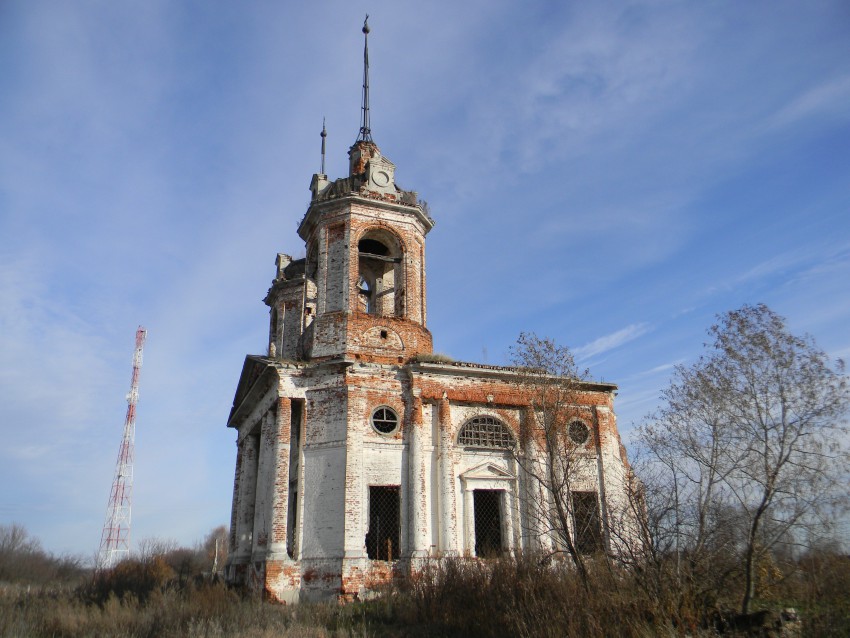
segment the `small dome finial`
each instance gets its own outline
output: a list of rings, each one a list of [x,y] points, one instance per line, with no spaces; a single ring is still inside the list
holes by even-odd
[[[362,32],[367,35],[369,34],[370,30],[369,26],[368,25],[368,14],[366,14],[366,15],[362,29]]]

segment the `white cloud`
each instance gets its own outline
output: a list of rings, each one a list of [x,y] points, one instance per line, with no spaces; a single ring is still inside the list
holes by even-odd
[[[577,360],[583,361],[597,355],[619,347],[649,332],[651,328],[649,324],[645,323],[638,323],[627,326],[613,333],[600,337],[589,343],[574,349],[574,354]]]

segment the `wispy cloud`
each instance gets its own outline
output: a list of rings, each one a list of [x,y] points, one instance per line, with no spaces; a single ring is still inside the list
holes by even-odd
[[[641,336],[649,332],[651,328],[648,323],[642,323],[632,324],[611,334],[600,337],[589,343],[579,347],[574,350],[574,354],[577,360],[582,361],[586,360],[592,357],[616,348]]]
[[[850,101],[850,75],[844,75],[819,84],[792,99],[791,102],[781,107],[772,117],[767,120],[767,127],[785,127],[805,118],[830,116],[829,115],[839,116],[845,119],[850,118],[846,106]]]
[[[659,365],[647,370],[642,371],[632,376],[632,378],[641,378],[669,371],[673,369],[678,365],[684,362],[685,358],[681,358],[674,361]]]

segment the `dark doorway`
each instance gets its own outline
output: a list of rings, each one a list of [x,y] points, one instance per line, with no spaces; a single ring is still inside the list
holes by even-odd
[[[369,526],[365,541],[368,559],[389,561],[397,559],[400,549],[400,488],[396,486],[369,486]]]
[[[475,547],[475,555],[479,557],[492,557],[500,555],[502,551],[501,498],[502,491],[498,490],[474,490]]]
[[[290,442],[288,476],[287,537],[287,553],[290,558],[296,558],[297,552],[296,541],[299,518],[298,511],[299,507],[300,463],[302,451],[302,435],[301,437],[304,399],[292,399],[290,413]]]

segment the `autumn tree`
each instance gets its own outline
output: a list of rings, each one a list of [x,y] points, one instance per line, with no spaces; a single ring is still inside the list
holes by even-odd
[[[666,484],[666,500],[662,505],[669,540],[673,538],[677,556],[686,555],[690,566],[701,566],[703,575],[718,578],[718,587],[738,565],[742,573],[741,612],[747,614],[756,591],[756,567],[781,543],[802,541],[811,531],[828,523],[846,502],[848,460],[845,419],[850,398],[842,361],[833,364],[809,336],[797,337],[787,331],[784,320],[762,303],[722,314],[708,332],[713,342],[706,345],[707,351],[692,367],[678,366],[670,385],[662,394],[663,406],[639,428],[639,438],[653,456]]]
[[[511,351],[511,362],[518,370],[518,385],[529,403],[516,457],[526,481],[526,492],[521,501],[538,534],[554,538],[553,551],[567,553],[575,566],[584,586],[588,588],[588,574],[585,557],[588,552],[602,549],[602,537],[598,510],[591,513],[590,524],[582,526],[582,517],[576,517],[576,510],[584,504],[576,502],[575,490],[582,477],[593,476],[593,467],[581,450],[588,433],[571,431],[571,425],[580,413],[579,398],[587,372],[578,369],[569,348],[533,334],[522,333]]]

